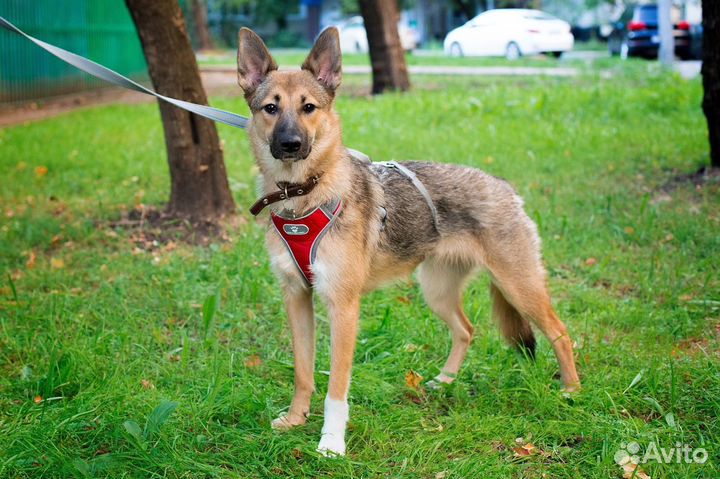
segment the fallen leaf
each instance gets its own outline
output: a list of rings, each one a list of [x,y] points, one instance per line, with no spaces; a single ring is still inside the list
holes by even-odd
[[[667,242],[673,241],[674,237],[672,234],[667,234],[664,239]]]
[[[152,390],[156,389],[155,385],[150,381],[145,379],[142,379],[141,382],[143,388],[147,390]]]
[[[404,350],[407,352],[414,352],[418,350],[418,346],[414,344],[410,343],[409,343],[404,346]]]
[[[50,262],[51,268],[56,269],[60,269],[64,268],[65,265],[63,260],[59,258],[51,258]]]
[[[597,261],[594,257],[590,257],[585,260],[585,264],[588,266],[592,266],[596,264],[597,262]]]
[[[39,166],[35,168],[35,174],[37,178],[41,178],[45,176],[48,172],[48,168],[44,166]]]
[[[411,302],[409,298],[405,296],[398,296],[396,299],[400,302],[404,304],[410,304]]]
[[[258,354],[254,354],[247,357],[244,362],[244,365],[249,368],[254,368],[259,367],[263,363],[261,359]]]
[[[33,401],[34,401],[35,404],[39,404],[41,403],[43,399],[42,396],[38,395],[36,396],[35,396]]]
[[[295,459],[300,459],[302,456],[302,452],[300,449],[296,448],[294,448],[291,452],[291,453]]]
[[[484,163],[488,165],[493,163],[494,162],[494,158],[491,156],[489,156],[485,158]]]
[[[442,471],[435,474],[435,479],[444,479],[449,476],[447,476],[447,471]]]
[[[36,261],[36,255],[34,251],[30,251],[28,255],[28,258],[26,262],[26,266],[28,269],[32,269],[35,265]]]
[[[631,462],[621,465],[621,467],[623,470],[623,479],[651,479],[651,477],[640,468],[638,464],[637,465]]]
[[[405,381],[409,388],[418,389],[423,378],[420,374],[410,369],[405,376]]]
[[[536,452],[536,448],[533,444],[530,443],[515,447],[513,449],[515,456],[519,457],[523,457],[532,455]]]
[[[631,226],[628,226],[624,228],[624,232],[629,235],[633,235],[635,233],[635,229]]]
[[[174,354],[173,354],[169,356],[169,360],[172,362],[179,362],[181,359],[180,355]]]

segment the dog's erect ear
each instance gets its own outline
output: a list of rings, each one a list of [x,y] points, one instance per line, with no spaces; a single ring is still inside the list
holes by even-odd
[[[268,73],[278,68],[275,61],[260,37],[251,30],[247,28],[241,28],[239,32],[238,55],[238,83],[248,98],[262,82]]]
[[[308,56],[302,65],[302,69],[308,71],[314,75],[318,82],[322,84],[327,90],[333,93],[340,84],[341,80],[341,70],[342,56],[340,47],[339,34],[336,27],[329,27],[322,32],[317,40]]]

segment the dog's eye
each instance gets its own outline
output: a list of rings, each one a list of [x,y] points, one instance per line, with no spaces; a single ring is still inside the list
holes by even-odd
[[[278,112],[277,111],[278,109],[276,105],[271,103],[272,104],[268,104],[263,107],[264,111],[271,115],[273,115]]]
[[[316,108],[316,106],[310,103],[305,103],[307,104],[303,105],[303,111],[307,114],[312,113]]]

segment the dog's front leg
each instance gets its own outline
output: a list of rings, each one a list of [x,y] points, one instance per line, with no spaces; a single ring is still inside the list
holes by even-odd
[[[304,424],[309,413],[311,397],[314,389],[315,335],[315,323],[311,290],[296,288],[285,288],[285,304],[292,335],[292,341],[294,356],[294,369],[295,391],[288,413],[275,419],[272,423],[272,428],[283,430],[299,425]]]
[[[345,443],[345,434],[346,426],[349,416],[348,393],[359,319],[360,293],[343,298],[332,298],[328,300],[328,311],[330,315],[331,339],[331,364],[329,384],[324,406],[324,420],[321,439],[318,446],[318,451],[325,455],[344,455],[346,450]]]

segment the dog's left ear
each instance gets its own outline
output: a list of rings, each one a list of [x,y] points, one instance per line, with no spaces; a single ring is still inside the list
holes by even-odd
[[[332,95],[341,82],[342,56],[340,47],[339,34],[336,27],[329,27],[322,32],[317,40],[308,56],[302,65],[302,69],[308,71],[313,74],[317,81],[322,84]]]

